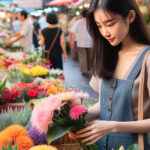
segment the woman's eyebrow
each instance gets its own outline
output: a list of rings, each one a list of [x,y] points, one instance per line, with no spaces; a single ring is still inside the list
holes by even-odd
[[[112,19],[110,19],[102,21],[104,23],[108,23],[114,21],[113,17]],[[96,22],[96,24],[100,24],[100,22]]]

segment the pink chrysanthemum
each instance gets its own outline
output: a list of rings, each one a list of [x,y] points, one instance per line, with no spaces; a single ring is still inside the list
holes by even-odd
[[[52,119],[54,110],[59,109],[61,105],[61,99],[58,98],[60,97],[55,96],[51,96],[47,98],[47,99],[40,102],[35,106],[33,112],[32,111],[31,122],[32,126],[37,128],[40,132],[46,132],[48,130],[48,126],[52,124],[53,123]]]
[[[52,111],[53,111],[60,108],[61,104],[62,106],[62,101],[59,97],[55,95],[52,95],[48,97],[48,104]]]
[[[71,119],[75,120],[79,118],[82,114],[86,112],[87,109],[85,105],[78,105],[74,107],[70,110],[70,114],[69,115]]]
[[[46,132],[48,128],[48,127],[52,122],[53,112],[48,104],[48,101],[47,100],[43,101],[45,100],[42,101],[35,106],[33,112],[32,111],[31,122],[32,126],[37,128],[40,132]]]
[[[64,101],[72,100],[82,98],[88,98],[89,96],[89,94],[87,93],[72,91],[68,91],[70,92],[63,92],[58,94],[59,97]]]

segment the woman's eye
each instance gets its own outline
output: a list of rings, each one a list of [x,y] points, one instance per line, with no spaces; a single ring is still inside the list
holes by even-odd
[[[108,24],[109,27],[113,26],[115,23],[110,23],[112,24]]]
[[[100,28],[102,27],[97,25],[99,29]]]

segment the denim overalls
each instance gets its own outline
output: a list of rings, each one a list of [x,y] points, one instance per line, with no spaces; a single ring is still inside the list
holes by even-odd
[[[139,74],[142,64],[145,55],[150,49],[150,47],[147,47],[141,54],[138,60],[129,74],[129,75],[126,80],[122,80],[115,78],[110,79],[112,80],[102,80],[102,82],[100,90],[100,120],[104,120],[121,121],[121,122],[128,121],[133,121],[132,108],[132,89],[134,81]],[[112,150],[112,148],[115,150],[120,146],[123,145],[126,150],[128,146],[132,144],[138,143],[138,135],[133,133],[112,133],[108,135],[99,140],[96,144],[97,144],[100,150]],[[145,150],[150,150],[148,143],[147,135],[145,134],[144,136]]]

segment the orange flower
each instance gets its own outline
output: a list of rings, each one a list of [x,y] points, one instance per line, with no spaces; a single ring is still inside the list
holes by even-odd
[[[34,142],[32,140],[29,136],[24,136],[22,135],[17,137],[15,142],[17,143],[19,150],[28,150],[32,147],[34,146]]]
[[[48,89],[47,94],[48,95],[55,94],[63,92],[66,92],[66,89],[61,88],[57,87],[55,87]]]
[[[3,134],[1,131],[0,136],[0,150],[1,150],[3,146],[6,147],[8,146],[8,142],[12,143],[13,139],[11,137],[7,136],[7,133],[6,135],[3,131]]]
[[[14,141],[18,136],[22,135],[26,135],[27,137],[28,133],[27,135],[27,131],[23,126],[19,125],[14,125],[16,124],[8,126],[5,130],[4,130],[7,136],[12,138]]]

